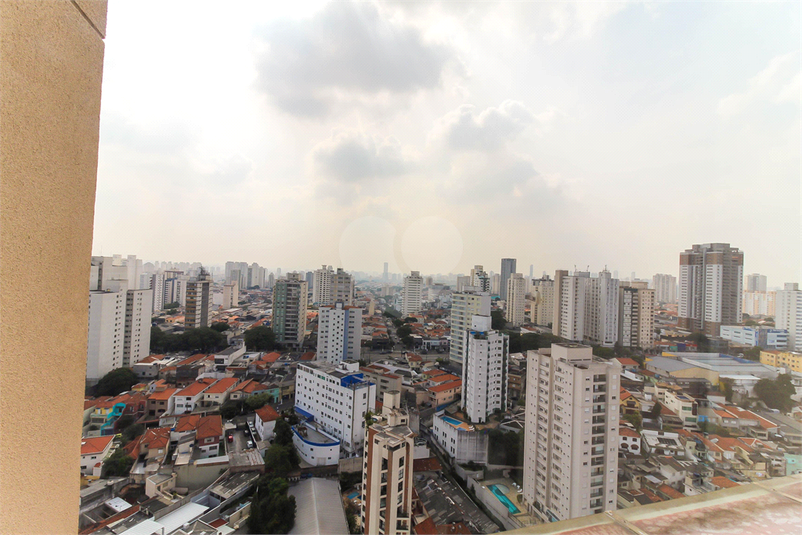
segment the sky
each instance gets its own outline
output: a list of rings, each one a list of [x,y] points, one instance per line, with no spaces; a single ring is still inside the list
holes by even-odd
[[[134,254],[147,261],[256,262],[271,269],[311,269],[324,264],[377,273],[387,261],[391,272],[466,273],[477,263],[498,273],[502,256],[517,258],[519,272],[550,273],[557,269],[619,270],[621,278],[678,272],[678,253],[696,243],[728,242],[745,252],[744,272],[766,274],[770,287],[802,279],[800,120],[802,46],[799,3],[689,2],[260,2],[110,2],[106,42],[93,254]]]

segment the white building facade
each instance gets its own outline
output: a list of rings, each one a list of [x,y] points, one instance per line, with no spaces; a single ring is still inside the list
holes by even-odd
[[[497,410],[505,410],[508,396],[509,346],[509,337],[491,329],[491,316],[473,316],[471,328],[463,334],[465,351],[462,369],[462,382],[463,386],[461,404],[467,417],[471,422],[482,423],[487,421],[487,417]]]
[[[422,299],[423,279],[418,271],[412,271],[410,275],[404,278],[403,293],[402,315],[406,316],[422,311]]]
[[[332,305],[320,307],[319,314],[317,348],[317,360],[335,364],[345,360],[358,361],[361,357],[362,311],[361,307],[348,306],[341,302]]]
[[[593,358],[591,347],[574,344],[553,344],[551,348],[527,352],[526,437],[523,486],[524,503],[529,512],[546,522],[570,519],[616,509],[619,437],[618,426],[621,365],[616,361],[600,361]]]
[[[490,316],[491,308],[491,300],[489,292],[483,292],[475,287],[468,286],[461,291],[452,294],[450,337],[450,360],[462,364],[464,352],[464,336],[466,331],[470,329],[473,316]]]
[[[488,461],[488,434],[476,431],[472,426],[448,416],[442,412],[435,415],[433,419],[433,437],[442,448],[457,464],[473,462],[486,465]]]
[[[507,297],[506,310],[506,320],[512,325],[518,327],[522,325],[525,321],[526,289],[527,284],[522,274],[518,273],[512,273],[508,279],[505,292]]]
[[[376,385],[366,380],[360,371],[358,363],[347,361],[335,365],[327,363],[303,363],[298,365],[295,396],[295,410],[304,417],[313,419],[327,433],[341,441],[342,448],[348,453],[356,453],[361,451],[365,434],[365,413],[375,410]]]
[[[581,342],[585,341],[610,347],[618,341],[619,289],[619,280],[611,277],[610,271],[605,270],[592,278],[589,272],[574,272],[571,276],[565,271],[557,271],[555,278],[555,320],[552,328],[555,334],[570,341]]]
[[[776,327],[780,329],[784,329],[788,331],[787,348],[798,352],[802,351],[802,292],[799,288],[798,283],[786,283],[783,290],[777,292],[777,301],[775,323]]]

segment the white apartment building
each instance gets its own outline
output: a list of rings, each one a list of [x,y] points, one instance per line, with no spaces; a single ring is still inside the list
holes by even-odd
[[[89,317],[86,378],[91,381],[96,381],[112,370],[123,366],[123,355],[125,328],[126,291],[107,291],[97,290],[89,293]]]
[[[464,346],[465,350],[462,369],[462,392],[461,405],[470,422],[481,423],[487,422],[487,417],[497,410],[505,410],[508,395],[509,349],[509,337],[491,329],[491,316],[473,316],[471,328],[464,333]]]
[[[767,292],[767,276],[755,273],[746,276],[746,280],[745,291],[750,292]]]
[[[777,293],[774,291],[765,292],[751,291],[743,291],[743,313],[752,316],[767,316],[774,317],[776,314],[776,303]]]
[[[476,287],[480,288],[481,291],[487,292],[491,292],[491,281],[486,271],[485,272],[482,265],[475,265],[471,271],[470,280],[470,285]]]
[[[518,273],[514,273],[508,278],[505,292],[507,297],[506,308],[506,321],[515,326],[522,326],[525,320],[526,288],[527,284],[522,274]]]
[[[775,324],[777,328],[788,330],[788,349],[799,352],[802,351],[802,292],[799,288],[798,283],[786,283],[783,290],[777,292],[777,298]]]
[[[382,414],[368,430],[365,436],[361,502],[361,518],[364,534],[407,535],[411,533],[414,444],[415,433],[409,428],[409,415],[400,408],[400,391],[385,393],[383,401]]]
[[[125,322],[122,362],[122,367],[131,367],[150,354],[151,318],[153,292],[148,289],[126,291]]]
[[[620,377],[622,368],[616,360],[606,361],[593,358],[591,347],[574,344],[553,344],[551,348],[527,352],[526,436],[523,487],[524,503],[530,513],[546,522],[564,520],[616,509],[619,434],[618,429]]]
[[[758,346],[766,349],[775,350],[786,349],[788,346],[788,338],[789,334],[786,329],[781,329],[766,327],[726,326],[721,326],[720,331],[721,338],[741,345],[753,347]]]
[[[404,277],[403,294],[402,315],[406,316],[422,311],[422,298],[423,280],[419,271],[412,271],[411,275]]]
[[[557,270],[555,278],[555,296],[554,301],[555,311],[552,329],[555,334],[568,340],[578,342],[585,341],[611,347],[618,341],[619,287],[619,280],[612,278],[609,271],[605,270],[592,278],[589,272],[575,272],[570,276],[567,271]]]
[[[361,358],[362,308],[344,305],[341,301],[333,305],[319,307],[319,313],[317,347],[317,360],[335,364],[345,360],[357,361]]]
[[[488,459],[488,445],[489,435],[484,432],[476,431],[474,427],[466,423],[444,414],[444,411],[434,415],[432,433],[436,441],[453,460],[458,464],[473,462],[487,465]]]
[[[342,448],[349,453],[357,453],[361,451],[365,434],[365,412],[375,411],[376,385],[366,380],[357,362],[345,361],[338,364],[312,362],[308,363],[299,363],[297,371],[295,397],[295,411],[306,418],[312,418],[324,431],[340,440]]]
[[[668,274],[657,274],[653,276],[652,286],[655,291],[655,297],[658,303],[677,303],[677,279],[675,276]]]
[[[554,281],[546,277],[539,279],[535,279],[531,281],[529,291],[531,298],[529,302],[530,306],[530,322],[539,325],[548,325],[553,322],[554,300],[555,291],[554,286]]]
[[[473,316],[490,316],[491,308],[491,300],[489,292],[483,292],[475,287],[467,286],[462,290],[452,294],[451,322],[450,331],[450,353],[449,357],[452,362],[463,363],[464,347],[464,334],[470,327]]]
[[[239,303],[239,286],[237,280],[223,285],[223,297],[222,308],[227,310],[238,307]]]
[[[655,301],[655,290],[647,288],[647,282],[639,281],[622,283],[619,289],[619,325],[618,340],[621,345],[625,347],[650,348],[654,345],[654,323]]]
[[[347,306],[353,305],[354,295],[354,277],[339,267],[335,272],[331,266],[324,266],[320,269],[316,270],[314,274],[312,292],[312,302],[322,306],[334,305],[337,302],[341,302]]]

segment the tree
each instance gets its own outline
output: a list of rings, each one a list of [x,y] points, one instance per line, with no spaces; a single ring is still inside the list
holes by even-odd
[[[516,466],[522,466],[524,449],[523,445],[524,437],[524,432],[518,433],[511,431],[505,432],[495,429],[489,432],[488,441],[488,459],[491,464],[500,464]]]
[[[164,352],[164,346],[167,336],[160,328],[156,326],[152,326],[151,329],[150,348],[151,352],[156,353],[160,353]]]
[[[269,351],[278,348],[278,345],[275,340],[275,336],[271,328],[264,326],[258,326],[247,330],[244,335],[245,344],[248,350],[261,351]]]
[[[294,450],[294,446],[285,446],[274,442],[266,452],[264,458],[266,470],[275,477],[285,478],[293,468],[290,453],[290,448]]]
[[[720,380],[719,387],[726,400],[731,402],[733,395],[733,379],[728,378],[724,378]]]
[[[283,418],[277,420],[274,429],[274,433],[275,435],[273,443],[285,446],[293,446],[293,432],[289,423]]]
[[[210,328],[216,331],[221,333],[226,331],[230,328],[227,322],[221,322],[213,322]]]
[[[143,424],[135,424],[129,426],[123,431],[122,436],[122,443],[126,444],[135,438],[142,435],[146,429]]]
[[[135,460],[127,454],[122,448],[118,448],[113,454],[104,461],[101,476],[102,478],[117,477],[122,477],[127,476]]]
[[[613,348],[598,346],[594,346],[592,351],[595,356],[606,359],[613,359],[616,355],[615,351]]]
[[[757,397],[770,408],[777,409],[786,412],[790,410],[794,403],[790,396],[795,395],[795,388],[792,382],[790,374],[781,374],[775,380],[767,379],[761,379],[755,384],[754,391]]]
[[[250,411],[254,411],[262,407],[268,403],[273,401],[273,397],[268,393],[261,393],[250,397],[245,400],[245,405]]]
[[[418,319],[412,317],[408,317],[403,320],[403,323],[418,323]]]
[[[505,329],[507,323],[505,319],[502,311],[498,310],[493,310],[495,311],[491,311],[491,329],[499,331]]]
[[[654,406],[652,408],[649,413],[649,418],[652,419],[656,419],[659,417],[662,408],[660,403],[659,402],[655,402]]]
[[[181,335],[185,350],[192,351],[197,351],[207,353],[226,346],[227,342],[227,338],[221,333],[208,327],[201,327],[194,329],[189,329],[185,331]]]
[[[754,361],[760,361],[760,356],[761,348],[757,346],[748,349],[744,351],[744,358]]]
[[[622,417],[634,426],[637,431],[640,431],[642,427],[642,415],[637,412],[635,413],[626,414]]]
[[[118,418],[114,425],[116,432],[121,433],[135,423],[135,419],[132,415],[128,414],[124,414]]]
[[[288,485],[287,480],[267,474],[258,479],[256,492],[251,507],[251,512],[248,522],[248,532],[259,534],[271,534],[288,533],[292,528],[294,524],[296,509],[295,497],[287,495]]]
[[[224,402],[220,409],[220,413],[221,417],[228,420],[232,419],[238,415],[242,412],[243,405],[242,401],[228,400]]]
[[[129,368],[119,368],[109,372],[100,379],[95,387],[94,391],[96,396],[116,396],[122,392],[129,391],[131,387],[139,382],[137,375]]]

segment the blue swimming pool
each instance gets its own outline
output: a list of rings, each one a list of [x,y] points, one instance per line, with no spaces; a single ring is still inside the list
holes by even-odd
[[[448,416],[443,415],[441,418],[448,423],[455,426],[460,426],[463,422],[460,421]]]
[[[490,485],[489,488],[493,493],[508,509],[511,514],[518,514],[520,511],[506,496],[502,490],[498,488],[500,485]]]
[[[347,498],[352,500],[358,497],[361,494],[357,491],[354,491],[347,496]]]

